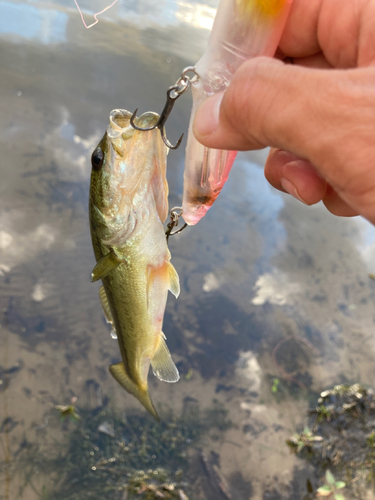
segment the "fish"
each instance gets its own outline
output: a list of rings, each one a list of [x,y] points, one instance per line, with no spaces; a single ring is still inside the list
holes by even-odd
[[[163,224],[168,216],[168,186],[166,178],[166,164],[167,148],[163,142],[159,130],[137,131],[130,124],[131,112],[121,109],[114,109],[110,114],[107,130],[91,157],[92,166],[89,199],[89,211],[90,229],[96,264],[92,272],[91,282],[102,280],[99,295],[107,322],[112,325],[113,337],[117,336],[122,361],[109,366],[110,373],[124,389],[137,398],[142,405],[159,421],[159,416],[150,398],[147,381],[150,365],[155,376],[166,382],[178,382],[179,372],[171,357],[162,328],[168,290],[177,298],[180,292],[179,277],[172,263]],[[160,115],[148,111],[137,118],[136,124],[141,127],[150,127],[157,123]]]

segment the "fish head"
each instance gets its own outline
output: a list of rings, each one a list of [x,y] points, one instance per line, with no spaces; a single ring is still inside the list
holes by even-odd
[[[120,245],[133,234],[137,226],[137,222],[155,207],[162,222],[166,219],[168,211],[168,187],[166,179],[166,159],[167,149],[162,140],[159,129],[140,131],[133,128],[129,122],[132,115],[129,111],[116,109],[111,112],[109,118],[110,123],[103,137],[94,151],[91,158],[92,166],[90,193],[90,212],[91,224],[107,244]],[[155,126],[159,118],[159,114],[148,112],[136,119],[137,126],[144,128]]]

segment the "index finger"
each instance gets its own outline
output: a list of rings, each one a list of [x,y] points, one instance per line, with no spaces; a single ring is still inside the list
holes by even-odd
[[[317,35],[317,27],[320,9],[323,0],[313,0],[309,1],[303,0],[293,0],[289,15],[279,44],[279,48],[285,56],[293,57],[304,57],[313,55],[320,52],[320,48]]]
[[[292,4],[288,19],[280,42],[279,48],[284,55],[295,58],[302,58],[314,55],[322,52],[329,63],[335,68],[348,68],[357,66],[358,53],[361,43],[361,37],[365,35],[365,28],[371,18],[371,11],[375,10],[373,5],[366,5],[365,0],[348,0],[344,2],[340,0],[294,0]]]

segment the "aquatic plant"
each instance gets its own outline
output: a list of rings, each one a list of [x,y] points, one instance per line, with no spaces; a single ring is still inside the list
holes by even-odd
[[[334,407],[335,406],[331,405],[326,406],[322,404],[316,407],[316,409],[317,419],[319,423],[324,421],[325,420],[329,422],[334,416]]]
[[[271,392],[275,394],[276,393],[278,392],[278,387],[280,383],[280,380],[277,378],[273,378],[273,384],[272,382]]]
[[[232,425],[227,416],[227,410],[215,400],[213,405],[205,411],[200,411],[195,407],[186,409],[181,416],[176,416],[170,411],[164,411],[163,421],[157,424],[146,414],[125,414],[112,407],[102,407],[91,410],[79,408],[80,420],[65,419],[63,423],[51,418],[50,425],[42,430],[46,438],[54,426],[62,426],[68,430],[65,442],[47,445],[25,442],[13,464],[13,475],[19,474],[21,487],[19,492],[21,497],[26,486],[31,487],[43,498],[50,500],[101,500],[106,497],[115,500],[132,499],[151,500],[163,498],[174,500],[188,500],[191,480],[189,460],[189,452],[201,444],[201,440],[210,437],[218,440]],[[3,464],[0,464],[1,475]],[[66,416],[71,416],[69,410]]]
[[[80,420],[81,417],[79,415],[76,410],[75,406],[73,404],[69,405],[57,405],[53,408],[59,412],[60,419],[63,421],[67,418],[69,418],[74,421],[76,420]]]
[[[332,473],[327,469],[325,476],[327,484],[323,486],[318,488],[317,491],[318,496],[328,497],[332,496],[336,500],[345,500],[344,494],[338,493],[338,491],[346,486],[346,483],[342,481],[336,481]]]
[[[175,482],[167,482],[169,476],[168,472],[162,469],[157,469],[153,471],[150,470],[146,472],[142,471],[138,471],[128,478],[128,483],[125,487],[124,491],[126,491],[128,498],[142,498],[145,500],[152,500],[158,498],[183,500],[188,499],[181,486],[180,479],[183,474],[181,470],[176,473]]]
[[[373,430],[373,433],[372,431],[366,440],[366,444],[371,448],[374,448],[375,450],[375,433]]]
[[[67,500],[100,499],[104,493],[111,493],[114,499],[122,496],[121,492],[128,488],[128,498],[142,493],[144,498],[157,498],[156,492],[152,493],[152,489],[147,489],[151,484],[158,485],[165,483],[173,484],[177,481],[175,477],[178,467],[186,463],[188,445],[196,442],[202,432],[199,426],[194,426],[190,415],[186,418],[180,418],[170,415],[157,425],[147,416],[130,415],[126,418],[114,410],[106,409],[95,415],[81,411],[83,424],[79,426],[69,435],[69,446],[67,452],[67,461],[64,468],[66,479],[60,486],[56,495],[50,497]],[[77,484],[81,492],[77,495]]]
[[[343,384],[321,393],[316,408],[310,411],[311,418],[310,426],[305,428],[302,433],[294,435],[286,441],[291,450],[309,461],[311,465],[315,466],[316,475],[320,476],[322,472],[326,472],[327,484],[317,490],[320,496],[331,496],[339,500],[343,498],[342,493],[337,493],[338,486],[344,484],[350,490],[351,498],[364,498],[364,490],[370,484],[375,488],[375,425],[375,390],[367,389],[358,384],[349,385]],[[332,483],[333,474],[329,472],[327,479],[327,471],[332,471],[340,479]]]
[[[307,427],[305,427],[301,434],[296,434],[289,439],[287,443],[292,450],[298,453],[302,451],[306,447],[310,452],[315,442],[320,442],[324,439],[320,436],[312,434],[314,433]]]

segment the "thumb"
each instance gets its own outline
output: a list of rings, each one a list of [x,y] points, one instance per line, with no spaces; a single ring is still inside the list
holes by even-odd
[[[289,77],[285,73],[282,61],[269,58],[254,58],[241,66],[234,76],[232,81],[225,93],[219,93],[205,100],[196,113],[193,128],[194,134],[198,140],[208,147],[231,150],[240,150],[259,149],[268,145],[271,141],[270,130],[264,131],[260,134],[262,128],[266,126],[266,122],[260,123],[259,118],[267,119],[267,128],[272,124],[268,114],[270,107],[276,104],[275,97],[281,103],[286,95],[290,101],[290,89],[282,85],[280,78],[287,81]],[[283,87],[283,98],[280,94],[280,87]]]
[[[288,151],[299,157],[309,161],[319,173],[348,204],[370,220],[375,221],[375,171],[374,167],[375,149],[373,134],[375,127],[375,68],[366,68],[343,70],[307,68],[294,65],[287,65],[277,60],[263,57],[253,59],[243,64],[235,74],[232,82],[224,94],[218,94],[206,100],[197,111],[194,123],[194,133],[199,141],[211,148],[235,150],[250,150],[270,146]]]

